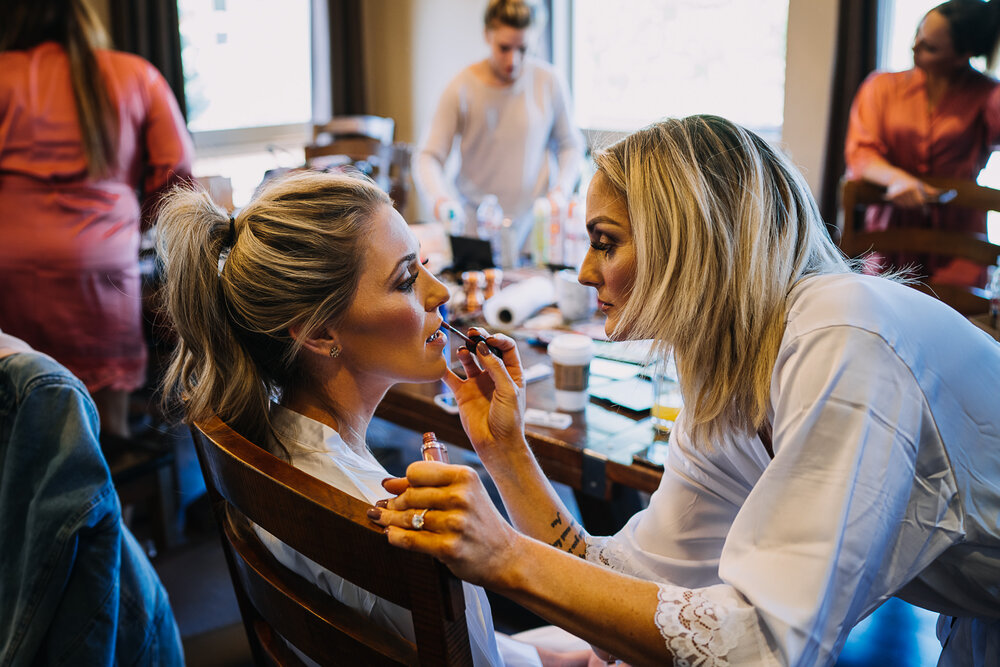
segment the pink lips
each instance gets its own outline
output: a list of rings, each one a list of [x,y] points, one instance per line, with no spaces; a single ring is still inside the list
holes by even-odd
[[[440,341],[442,342],[442,346],[446,338],[446,335],[442,329],[443,320],[438,323],[436,328],[432,332],[429,336],[425,337],[425,341],[436,332],[441,332],[441,335],[436,338],[428,344],[436,344]]]

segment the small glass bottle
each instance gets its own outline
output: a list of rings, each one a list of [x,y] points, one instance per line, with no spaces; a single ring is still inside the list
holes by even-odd
[[[447,449],[444,444],[438,441],[434,432],[425,432],[423,435],[423,440],[421,448],[422,459],[426,461],[436,461],[444,463],[449,463],[449,459]]]
[[[479,311],[482,307],[484,301],[483,288],[485,281],[485,275],[480,271],[466,271],[461,274],[462,285],[465,292],[465,311],[471,313]]]
[[[484,302],[492,297],[500,290],[503,273],[502,269],[496,268],[488,268],[483,270],[485,282],[483,297]]]

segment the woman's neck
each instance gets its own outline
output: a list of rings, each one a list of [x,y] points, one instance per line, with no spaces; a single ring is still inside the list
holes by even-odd
[[[950,87],[962,77],[968,69],[968,67],[965,67],[945,73],[941,73],[925,72],[925,83],[929,105],[932,110],[936,107],[947,93]]]
[[[326,379],[319,385],[289,392],[282,402],[285,407],[326,425],[335,430],[353,451],[361,454],[366,451],[365,434],[376,408],[388,390],[389,386],[361,386],[350,373],[343,372]]]

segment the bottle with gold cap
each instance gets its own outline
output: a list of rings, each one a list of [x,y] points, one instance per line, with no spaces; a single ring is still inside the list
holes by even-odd
[[[423,434],[423,441],[421,451],[423,460],[428,461],[436,461],[444,463],[449,463],[449,459],[446,447],[444,444],[438,441],[434,432],[427,432]]]

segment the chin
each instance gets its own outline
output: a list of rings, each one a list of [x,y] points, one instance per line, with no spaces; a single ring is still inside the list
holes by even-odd
[[[409,381],[412,382],[433,382],[439,380],[444,377],[448,367],[446,359],[443,355],[439,355],[438,357],[420,368]]]

